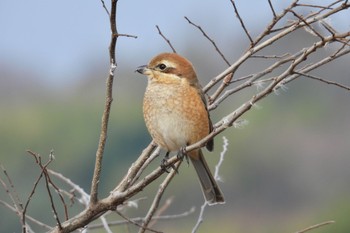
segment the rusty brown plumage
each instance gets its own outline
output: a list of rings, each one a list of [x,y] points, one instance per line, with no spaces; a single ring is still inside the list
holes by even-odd
[[[212,130],[212,126],[207,109],[204,95],[202,91],[192,64],[186,58],[174,53],[162,53],[153,58],[148,65],[139,67],[137,71],[142,74],[148,76],[148,83],[144,97],[143,108],[144,117],[146,125],[152,137],[159,146],[168,151],[177,151],[186,146],[194,143],[200,140],[209,134]],[[223,195],[211,173],[200,148],[189,152],[187,154],[191,160],[199,177],[205,199],[207,200],[209,204],[224,203]],[[207,149],[211,151],[213,148],[213,139],[207,143]]]

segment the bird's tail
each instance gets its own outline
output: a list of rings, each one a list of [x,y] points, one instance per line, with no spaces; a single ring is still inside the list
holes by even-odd
[[[190,152],[189,157],[197,173],[201,186],[203,194],[205,198],[209,205],[212,205],[225,202],[224,199],[223,195],[210,170],[207,164],[203,155],[202,151],[199,149],[200,150]]]

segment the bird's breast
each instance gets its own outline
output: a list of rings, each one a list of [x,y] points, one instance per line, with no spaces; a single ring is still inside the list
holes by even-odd
[[[175,151],[180,149],[180,148],[197,141],[209,133],[209,125],[208,116],[204,105],[200,97],[195,90],[192,90],[190,86],[153,84],[149,84],[145,92],[143,108],[146,125],[153,139],[163,148],[169,151]]]

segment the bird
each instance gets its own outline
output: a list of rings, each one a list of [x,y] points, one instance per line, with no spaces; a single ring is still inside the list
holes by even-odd
[[[194,68],[190,61],[176,53],[161,53],[150,60],[149,64],[138,67],[135,71],[148,77],[147,85],[143,101],[143,113],[146,126],[151,136],[158,146],[166,151],[168,156],[170,152],[181,152],[187,146],[197,142],[206,136],[214,129],[208,111],[205,96],[200,85]],[[185,153],[188,159],[188,156],[198,176],[203,194],[206,201],[209,205],[224,203],[224,196],[212,174],[200,148]],[[207,142],[206,147],[209,151],[213,150],[214,145],[213,138]]]

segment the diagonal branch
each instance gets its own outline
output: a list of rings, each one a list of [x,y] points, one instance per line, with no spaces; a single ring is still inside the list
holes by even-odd
[[[138,223],[129,218],[128,218],[125,216],[120,212],[116,210],[117,214],[130,223],[131,223],[139,227],[144,230],[147,230],[151,232],[158,233],[163,233],[159,231],[158,231],[148,228],[145,226],[141,225]]]
[[[331,81],[315,76],[310,74],[299,72],[297,72],[297,71],[293,73],[298,74],[300,75],[314,80],[319,80],[317,81],[323,82],[327,84],[334,85],[336,86],[344,89],[350,91],[350,87],[345,85],[340,84],[336,82]]]
[[[166,188],[169,184],[173,178],[177,173],[177,169],[178,169],[181,163],[181,160],[174,165],[176,167],[170,171],[170,172],[164,180],[160,185],[158,191],[148,212],[140,229],[139,233],[144,233],[149,224],[159,205],[160,200],[163,195]]]
[[[189,209],[189,210],[179,214],[169,215],[154,216],[153,219],[154,220],[171,220],[179,218],[183,218],[188,216],[194,213],[195,212],[195,208],[193,207]],[[118,220],[116,221],[110,221],[108,222],[108,226],[111,226],[124,225],[129,223],[129,221],[125,220]],[[90,226],[89,224],[89,229],[97,229],[103,227],[103,225],[101,224],[91,224]],[[136,217],[134,218],[130,218],[133,222],[142,223],[144,220],[144,218],[140,217]]]
[[[303,233],[308,232],[315,229],[331,224],[335,223],[335,221],[331,221],[333,220],[329,221],[328,221],[317,224],[306,228],[300,231],[295,232],[297,233]]]
[[[161,31],[158,25],[156,25],[156,27],[158,31],[159,35],[161,35],[161,36],[167,43],[171,48],[174,53],[176,53],[176,50],[175,49],[168,38],[167,39]]]
[[[188,17],[185,16],[184,18],[188,21],[188,23],[192,25],[202,32],[203,36],[209,40],[212,44],[216,50],[228,66],[231,64],[229,62],[221,51],[216,44],[214,40],[209,37],[202,28],[201,26],[195,24],[191,21],[190,21]]]
[[[277,34],[266,40],[256,45],[245,52],[238,60],[225,70],[211,80],[203,89],[204,92],[206,92],[216,84],[223,79],[224,79],[227,74],[231,73],[235,74],[235,73],[242,64],[253,55],[264,48],[270,45],[276,41],[279,40],[292,32],[302,27],[307,26],[302,22],[298,22],[298,23],[291,25],[287,28]],[[309,24],[313,23],[326,18],[338,12],[349,8],[350,4],[343,4],[327,12],[308,19],[305,21]],[[220,92],[216,92],[212,95],[214,100],[222,93]],[[220,84],[223,85],[225,84]]]
[[[250,47],[253,47],[255,45],[253,40],[248,31],[239,13],[235,3],[234,0],[230,0],[234,8],[235,13],[240,22],[241,25],[248,38],[250,42]]]
[[[269,6],[273,14],[274,20],[277,16],[273,6],[271,2],[271,0],[268,0]]]
[[[319,41],[308,48],[302,50],[302,54],[293,60],[293,61],[285,71],[281,74],[273,79],[273,81],[262,91],[253,96],[250,100],[247,101],[243,104],[237,109],[229,114],[223,117],[218,123],[214,125],[214,130],[208,135],[198,142],[186,147],[186,151],[189,151],[200,148],[206,145],[206,143],[217,135],[233,125],[234,121],[235,121],[246,112],[251,109],[253,105],[267,96],[276,90],[279,86],[283,85],[285,80],[287,81],[291,77],[296,78],[296,76],[293,76],[296,67],[308,58],[309,55],[314,53],[317,50],[321,48],[326,44],[334,40],[339,37],[342,38],[349,36],[350,32],[336,34],[332,36],[325,37],[323,41]],[[336,55],[344,55],[344,53],[339,53]],[[328,59],[328,62],[334,59]],[[311,69],[309,66],[308,69]],[[317,67],[312,67],[313,68]]]

